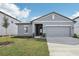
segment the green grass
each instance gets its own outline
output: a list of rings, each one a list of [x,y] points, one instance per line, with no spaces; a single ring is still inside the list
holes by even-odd
[[[49,54],[47,45],[46,40],[41,39],[27,38],[18,38],[12,37],[14,38],[7,37],[7,40],[6,37],[0,37],[0,42],[10,41],[15,43],[5,46],[0,46],[0,56],[48,56]]]

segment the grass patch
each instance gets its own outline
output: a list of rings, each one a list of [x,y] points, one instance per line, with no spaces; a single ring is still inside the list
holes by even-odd
[[[15,43],[7,46],[0,46],[0,56],[48,56],[49,54],[46,40],[40,39],[29,38],[25,38],[11,37],[7,37],[7,40],[6,37],[0,37],[0,42],[2,42],[9,41],[10,43],[10,41],[13,42]]]

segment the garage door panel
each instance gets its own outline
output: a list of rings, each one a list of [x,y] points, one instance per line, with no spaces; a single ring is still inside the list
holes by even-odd
[[[70,27],[66,27],[62,26],[61,27],[53,26],[52,27],[50,26],[48,27],[46,27],[47,36],[50,37],[69,37],[70,35]]]

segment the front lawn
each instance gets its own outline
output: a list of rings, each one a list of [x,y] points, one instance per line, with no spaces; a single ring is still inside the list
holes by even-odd
[[[8,45],[3,46],[5,45],[0,46],[0,56],[48,56],[49,54],[47,45],[46,40],[41,39],[27,38],[18,38],[12,37],[14,38],[9,37],[8,36],[6,40],[6,37],[0,37],[0,42],[10,41],[15,43],[13,43]]]

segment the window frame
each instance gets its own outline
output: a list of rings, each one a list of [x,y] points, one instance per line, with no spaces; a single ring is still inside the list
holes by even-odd
[[[27,34],[28,32],[28,26],[24,26],[24,34]]]

